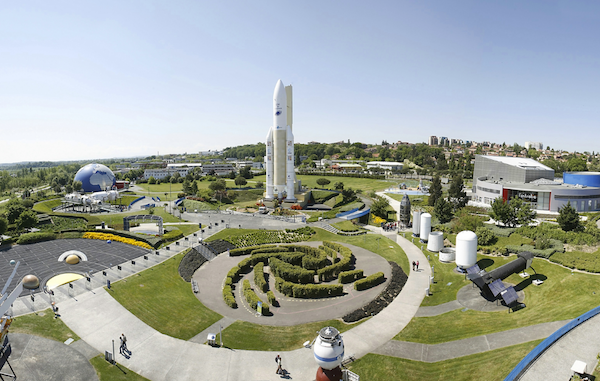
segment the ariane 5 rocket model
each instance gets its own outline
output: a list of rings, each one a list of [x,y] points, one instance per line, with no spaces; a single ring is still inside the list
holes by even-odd
[[[265,200],[272,200],[276,198],[282,199],[285,194],[284,201],[291,202],[295,202],[294,189],[295,180],[294,163],[294,139],[292,131],[292,86],[284,87],[283,82],[279,79],[274,89],[273,104],[273,124],[269,131],[266,141],[266,154],[265,158],[266,176],[266,191]]]

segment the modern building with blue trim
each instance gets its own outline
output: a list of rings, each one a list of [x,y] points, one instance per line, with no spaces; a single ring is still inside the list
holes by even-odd
[[[545,211],[556,212],[561,208],[569,203],[579,212],[600,211],[600,172],[568,172],[563,175],[562,181],[554,178],[554,170],[530,158],[523,158],[492,156],[476,155],[475,160],[472,194],[471,200],[480,203],[490,205],[496,198],[500,197],[505,201],[518,197],[529,203],[533,209],[541,212]]]

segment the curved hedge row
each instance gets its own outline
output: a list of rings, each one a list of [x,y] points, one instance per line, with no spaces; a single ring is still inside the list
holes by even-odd
[[[304,268],[287,263],[275,257],[271,257],[269,260],[269,264],[271,271],[274,275],[274,276],[279,277],[291,282],[296,283],[306,284],[310,283],[314,283],[314,271],[305,269]]]
[[[268,248],[277,247],[274,245],[258,245],[256,246],[251,246],[234,249],[230,250],[229,255],[232,256],[239,256],[251,254],[252,251],[262,248]]]
[[[223,297],[225,302],[229,307],[233,308],[237,308],[237,304],[235,300],[231,286],[232,285],[226,285],[223,289]]]
[[[271,292],[270,289],[267,293],[267,297],[270,304],[274,306],[277,301],[275,295],[272,290]]]
[[[252,250],[250,254],[253,255],[263,253],[285,252],[294,251],[292,247],[284,245],[278,246],[269,245],[267,246],[263,246],[260,248],[253,250]]]
[[[252,289],[249,281],[244,279],[243,286],[243,292],[247,302],[249,303],[252,309],[257,310],[258,306],[258,302],[262,302],[262,315],[266,315],[270,313],[269,305],[261,300]]]
[[[338,262],[324,268],[318,270],[317,273],[321,281],[326,281],[336,277],[341,272],[349,269],[351,265],[353,259],[353,255],[351,250],[340,244],[327,241],[323,241],[323,245],[341,254],[342,258]]]
[[[319,249],[308,246],[295,246],[295,252],[301,252],[307,255],[302,256],[302,267],[308,270],[317,270],[327,265],[328,261],[326,253]]]
[[[373,274],[363,279],[359,280],[354,283],[354,286],[355,290],[359,291],[367,289],[373,287],[382,283],[385,281],[385,277],[383,272],[380,272]]]
[[[260,262],[254,267],[254,281],[256,286],[263,292],[267,292],[268,286],[268,284],[265,278],[264,269],[264,263]]]
[[[355,270],[342,272],[339,275],[339,283],[345,284],[346,283],[351,283],[359,279],[363,278],[364,274],[363,275],[363,270],[359,269]]]
[[[321,298],[325,297],[338,296],[343,294],[343,286],[340,284],[326,285],[304,284],[299,284],[286,281],[279,277],[275,277],[275,286],[278,291],[287,296],[298,298]]]

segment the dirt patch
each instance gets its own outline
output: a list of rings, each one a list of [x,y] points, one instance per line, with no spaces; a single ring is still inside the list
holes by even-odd
[[[564,245],[566,253],[567,252],[578,251],[588,253],[592,253],[598,251],[600,247],[599,245],[592,246],[584,245],[578,245],[566,244]]]

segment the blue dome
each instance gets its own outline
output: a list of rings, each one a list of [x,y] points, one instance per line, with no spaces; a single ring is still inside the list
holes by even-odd
[[[112,171],[107,167],[101,164],[88,164],[80,169],[76,174],[74,180],[82,182],[82,190],[86,192],[95,192],[104,191],[113,187],[116,183],[115,177]]]

